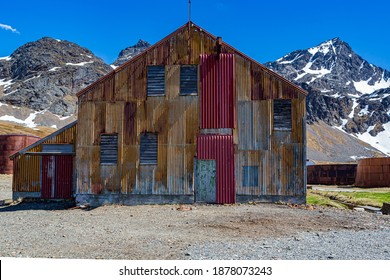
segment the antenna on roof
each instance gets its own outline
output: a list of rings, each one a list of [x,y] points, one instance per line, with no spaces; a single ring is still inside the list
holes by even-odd
[[[190,23],[191,19],[191,0],[189,0],[188,3],[188,20]]]

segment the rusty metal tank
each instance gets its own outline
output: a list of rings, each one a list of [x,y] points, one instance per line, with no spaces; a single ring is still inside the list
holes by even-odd
[[[379,158],[372,158],[362,159],[358,161],[357,174],[355,182],[355,186],[364,187],[390,187],[390,157],[383,157]]]
[[[13,174],[13,162],[9,158],[9,156],[34,143],[40,139],[39,137],[30,135],[16,134],[8,134],[4,135],[0,135],[0,174]]]

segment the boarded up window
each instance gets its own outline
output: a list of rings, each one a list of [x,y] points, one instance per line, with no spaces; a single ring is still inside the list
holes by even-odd
[[[197,95],[198,93],[198,66],[196,65],[182,65],[180,69],[180,95]]]
[[[147,96],[164,96],[165,92],[165,66],[159,66],[148,66],[147,77]]]
[[[273,108],[274,113],[273,120],[273,124],[274,130],[291,131],[292,127],[292,123],[291,104],[291,100],[277,99],[273,101],[274,105]]]
[[[243,181],[242,183],[243,187],[257,187],[258,185],[258,166],[243,166],[243,172],[242,177]]]
[[[101,134],[100,145],[100,164],[105,165],[117,165],[118,155],[118,135],[116,134]]]
[[[142,135],[141,133],[140,146],[140,164],[143,165],[157,165],[158,151],[158,134],[156,133],[143,133]]]

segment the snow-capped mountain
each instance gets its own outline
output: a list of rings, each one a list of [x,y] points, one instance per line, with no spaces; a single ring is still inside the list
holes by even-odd
[[[73,120],[76,109],[76,93],[113,69],[87,49],[71,42],[45,37],[37,41],[26,44],[20,47],[7,57],[0,58],[0,102],[0,120],[11,120],[32,127],[37,125],[52,126],[61,126]]]
[[[121,51],[118,56],[117,60],[114,61],[110,66],[114,69],[142,52],[146,49],[151,46],[149,43],[141,39],[134,45],[126,48]]]
[[[305,50],[294,51],[273,62],[266,63],[265,65],[307,90],[309,94],[307,100],[308,123],[312,124],[320,120],[353,136],[370,144],[385,153],[390,154],[390,72],[368,62],[355,53],[349,45],[338,38],[334,38],[319,45]]]

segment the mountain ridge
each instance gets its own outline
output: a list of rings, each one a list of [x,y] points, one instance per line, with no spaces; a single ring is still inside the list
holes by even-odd
[[[386,153],[390,154],[390,128],[390,71],[373,65],[354,52],[349,44],[336,37],[311,48],[291,52],[273,62],[264,63],[267,67],[308,91],[307,102],[307,116],[308,124],[313,124],[319,121],[323,121],[327,124],[368,143]]]

